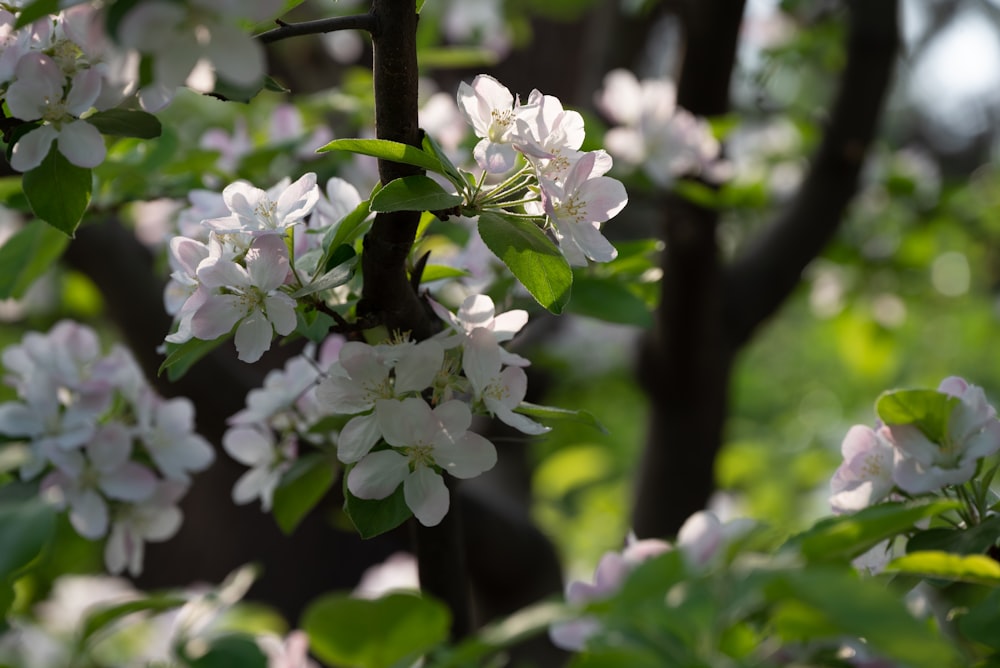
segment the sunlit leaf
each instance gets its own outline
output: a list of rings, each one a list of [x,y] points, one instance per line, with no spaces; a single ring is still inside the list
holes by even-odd
[[[52,268],[54,262],[61,256],[69,242],[69,238],[57,229],[39,220],[34,220],[4,242],[0,249],[0,299],[20,299],[40,275]]]
[[[371,210],[377,212],[410,211],[434,211],[451,209],[461,204],[464,200],[461,196],[447,192],[435,180],[423,175],[414,175],[396,179],[388,183],[376,194],[372,197],[370,204]]]
[[[412,165],[438,173],[443,173],[443,167],[437,159],[420,149],[403,143],[386,140],[372,139],[337,139],[317,149],[317,153],[337,150],[375,157],[380,159]]]

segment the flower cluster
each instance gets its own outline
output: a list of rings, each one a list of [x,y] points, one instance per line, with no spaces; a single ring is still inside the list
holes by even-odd
[[[603,90],[598,93],[596,103],[607,118],[618,125],[607,132],[604,141],[610,153],[631,167],[640,167],[658,187],[670,187],[675,179],[683,175],[700,176],[714,181],[723,178],[728,170],[720,158],[720,145],[713,135],[707,122],[676,106],[676,91],[673,83],[666,79],[638,80],[629,70],[620,69],[609,72],[605,77]]]
[[[104,555],[108,569],[115,574],[127,569],[134,574],[141,572],[144,541],[162,541],[172,536],[180,526],[181,514],[176,505],[190,484],[190,474],[207,468],[215,458],[210,444],[194,432],[194,406],[185,398],[163,399],[148,385],[132,356],[120,345],[102,357],[97,335],[89,328],[64,320],[46,334],[28,333],[20,343],[3,350],[4,381],[15,389],[18,399],[0,404],[0,433],[26,446],[20,472],[23,480],[33,480],[45,473],[40,483],[44,495],[69,511],[69,520],[80,535],[93,541],[109,535]]]
[[[266,19],[281,10],[281,0],[249,3],[190,0],[183,2],[144,0],[133,4],[117,24],[116,34],[107,34],[107,14],[94,3],[78,4],[18,28],[18,14],[0,7],[0,96],[6,101],[11,117],[25,123],[11,151],[11,166],[18,171],[28,171],[40,165],[54,144],[71,164],[89,169],[102,163],[107,153],[99,128],[87,120],[94,110],[104,111],[117,106],[135,92],[145,109],[156,112],[170,102],[180,85],[205,93],[214,90],[217,76],[236,86],[254,86],[264,77],[264,56],[262,48],[246,31],[241,21]],[[143,60],[149,63],[152,79],[138,91]]]
[[[571,581],[566,588],[566,602],[574,606],[581,606],[608,598],[619,591],[628,575],[642,562],[674,549],[679,550],[688,566],[696,570],[705,569],[720,558],[729,543],[751,529],[751,520],[738,520],[722,523],[712,511],[700,511],[689,517],[681,528],[674,544],[658,539],[637,540],[630,536],[624,550],[604,553],[595,571],[593,582]],[[554,644],[564,649],[578,652],[585,647],[589,638],[601,631],[601,623],[588,615],[573,620],[553,625],[550,629],[550,636]]]
[[[527,164],[497,187],[476,193],[473,204],[483,210],[493,204],[500,206],[523,206],[525,213],[546,216],[563,252],[572,264],[585,265],[588,259],[600,262],[610,261],[617,256],[617,251],[601,233],[601,225],[619,213],[627,203],[627,194],[622,183],[605,175],[612,166],[612,159],[604,150],[580,152],[585,133],[582,116],[575,111],[565,110],[558,99],[534,90],[524,104],[499,82],[487,75],[478,75],[471,84],[462,83],[458,92],[458,106],[480,140],[472,153],[485,174],[500,175],[518,168],[518,154],[525,158]],[[539,198],[524,198],[523,190],[525,186]],[[507,194],[520,194],[521,199],[503,201]]]
[[[338,178],[328,181],[325,198],[311,172],[293,182],[286,178],[266,191],[240,181],[227,186],[220,197],[201,190],[187,214],[189,221],[181,226],[190,236],[176,236],[169,242],[169,258],[173,272],[165,293],[166,309],[179,321],[176,331],[165,338],[167,342],[180,344],[192,339],[213,340],[235,329],[235,344],[241,360],[254,363],[269,349],[274,333],[287,336],[296,328],[296,301],[289,295],[322,278],[319,263],[321,235],[308,233],[335,224],[361,201],[356,189]],[[203,218],[193,225],[192,215],[217,216]]]
[[[975,476],[982,460],[1000,450],[1000,427],[995,410],[987,401],[983,390],[957,377],[950,377],[941,382],[936,395],[931,397],[946,407],[944,425],[934,424],[931,418],[911,423],[895,424],[889,421],[874,429],[861,425],[852,427],[842,443],[843,462],[832,477],[830,502],[834,511],[839,513],[859,510],[890,497],[896,489],[908,495],[933,493],[948,487],[965,485]]]
[[[347,342],[315,392],[321,405],[334,414],[353,415],[340,433],[337,448],[338,459],[352,467],[346,480],[349,491],[360,499],[385,499],[402,484],[406,503],[423,525],[437,525],[448,511],[450,497],[441,472],[463,479],[474,477],[494,467],[497,455],[493,443],[470,430],[473,412],[490,414],[525,433],[541,434],[546,428],[514,410],[525,397],[526,377],[522,366],[528,362],[505,351],[499,344],[510,339],[527,322],[526,312],[512,311],[496,316],[493,301],[484,295],[470,296],[455,315],[438,306],[453,327],[436,337],[416,343],[404,338],[374,346],[360,342]],[[470,394],[472,403],[462,399]]]
[[[95,167],[106,157],[103,138],[96,127],[80,118],[95,108],[101,110],[111,108],[121,102],[129,90],[121,71],[125,63],[121,54],[112,48],[97,19],[97,10],[90,4],[73,6],[52,17],[46,16],[18,29],[16,14],[0,8],[0,97],[4,97],[11,116],[28,124],[31,129],[19,136],[11,152],[11,166],[18,171],[28,171],[38,166],[47,155],[53,143],[70,162],[81,167]]]

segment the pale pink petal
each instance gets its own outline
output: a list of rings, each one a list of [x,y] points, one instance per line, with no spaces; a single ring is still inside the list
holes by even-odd
[[[252,313],[242,321],[236,330],[234,340],[239,360],[250,363],[257,362],[270,347],[273,334],[273,326],[263,313],[257,311]]]
[[[585,219],[591,222],[604,222],[615,216],[626,206],[628,199],[624,185],[618,180],[608,177],[601,176],[594,178],[590,178],[579,186],[579,195],[585,202]]]
[[[590,259],[599,262],[608,262],[616,258],[618,253],[614,246],[610,243],[596,227],[587,223],[574,224],[570,223],[562,228],[576,243]]]
[[[12,150],[10,166],[20,172],[26,172],[38,167],[49,153],[52,143],[58,136],[58,131],[50,125],[43,125],[27,133],[18,139]]]
[[[266,311],[267,317],[272,323],[277,334],[283,336],[287,335],[294,331],[297,325],[297,321],[295,309],[296,303],[294,299],[283,293],[277,293],[265,298],[264,305]]]
[[[257,83],[265,74],[263,48],[245,31],[233,25],[219,23],[212,25],[210,42],[205,46],[205,54],[211,61],[218,75],[228,82],[239,85],[251,85]]]
[[[102,78],[100,70],[93,67],[76,73],[73,78],[70,91],[66,99],[66,107],[68,112],[75,116],[79,116],[90,109],[94,104],[101,92]]]
[[[453,442],[440,441],[436,443],[433,451],[435,464],[439,466],[446,472],[458,478],[471,478],[491,469],[496,464],[497,456],[496,450],[493,444],[482,436],[473,432],[467,432]]]
[[[270,503],[264,503],[264,498],[268,490],[274,483],[275,474],[266,467],[251,468],[242,475],[234,486],[231,495],[233,502],[240,506],[258,498],[262,498],[262,510],[269,510]]]
[[[347,483],[349,491],[357,497],[363,499],[383,499],[392,494],[403,480],[407,478],[409,473],[409,464],[407,458],[391,449],[370,453],[366,456],[352,469],[348,475]]]
[[[369,453],[382,436],[381,429],[374,413],[356,416],[349,421],[340,433],[337,444],[337,456],[343,463],[352,463],[356,462]]]
[[[243,181],[237,181],[227,186],[222,193],[226,205],[233,213],[242,218],[255,219],[258,215],[256,209],[257,205],[268,197],[266,192]]]
[[[213,295],[193,314],[191,321],[191,331],[195,337],[204,340],[212,340],[230,332],[237,323],[248,314],[240,296],[236,295]]]
[[[196,273],[198,278],[206,288],[219,288],[223,287],[234,288],[247,288],[253,283],[247,270],[235,262],[217,257],[204,259],[198,266]]]
[[[458,311],[457,316],[466,330],[471,332],[474,328],[479,327],[489,328],[494,319],[495,307],[491,298],[486,295],[478,294],[471,295],[464,300]]]
[[[395,367],[395,382],[394,387],[396,395],[411,391],[421,391],[429,387],[442,366],[444,358],[444,350],[441,344],[435,340],[425,340],[410,349],[399,361]]]
[[[431,407],[421,398],[412,397],[401,400],[383,399],[377,400],[375,414],[383,437],[391,446],[404,447],[419,444],[430,444],[438,427],[438,423],[433,414]]]
[[[85,538],[94,540],[103,536],[107,532],[108,524],[108,511],[106,502],[95,490],[87,489],[73,495],[69,516],[70,522],[78,533]]]
[[[404,497],[408,506],[421,524],[429,527],[438,525],[448,511],[450,504],[449,492],[441,476],[428,467],[419,466],[404,481]]]
[[[135,462],[128,462],[116,471],[102,476],[99,483],[100,488],[108,497],[133,502],[142,501],[148,499],[154,491],[158,480],[152,471],[146,467]]]
[[[240,463],[247,466],[255,466],[270,461],[274,456],[274,443],[272,438],[255,429],[243,427],[238,427],[227,431],[223,436],[222,445],[227,454]]]
[[[142,536],[146,541],[159,542],[171,538],[180,528],[183,518],[180,509],[174,506],[158,508],[144,518]]]
[[[273,291],[283,284],[289,272],[289,265],[288,252],[283,237],[276,235],[258,236],[246,253],[246,265],[252,284],[266,293]]]
[[[306,173],[282,192],[277,201],[276,219],[288,222],[300,220],[309,214],[315,207],[319,199],[319,190],[316,184],[316,173]]]
[[[496,380],[500,372],[501,365],[500,360],[499,345],[489,331],[481,328],[477,328],[471,332],[463,351],[463,369],[478,397],[482,394],[484,390]]]

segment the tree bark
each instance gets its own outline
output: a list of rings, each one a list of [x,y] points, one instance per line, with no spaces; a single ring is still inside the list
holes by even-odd
[[[857,187],[860,170],[873,136],[888,85],[898,41],[896,0],[855,0],[850,3],[848,57],[826,132],[803,185],[791,204],[729,268],[722,265],[715,236],[719,212],[671,197],[665,203],[664,237],[666,241],[661,303],[656,316],[656,328],[644,351],[640,379],[650,399],[649,431],[638,481],[633,523],[640,537],[674,534],[689,515],[705,506],[714,488],[714,460],[722,445],[730,379],[734,360],[755,329],[778,309],[800,280],[802,270],[818,255],[835,232]],[[701,117],[728,112],[728,92],[743,3],[737,0],[689,2],[682,17],[686,30],[686,51],[678,85],[678,104]]]

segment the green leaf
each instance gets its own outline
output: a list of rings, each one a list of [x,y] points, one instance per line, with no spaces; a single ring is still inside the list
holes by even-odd
[[[43,551],[53,538],[55,531],[56,510],[36,497],[24,500],[13,500],[0,503],[0,582],[4,581],[16,574],[34,560]]]
[[[943,443],[946,439],[948,422],[953,410],[961,401],[960,399],[935,390],[897,390],[884,392],[876,401],[876,413],[886,425],[914,425],[932,442]]]
[[[456,668],[472,666],[490,665],[482,660],[510,646],[516,645],[527,639],[544,634],[552,624],[566,619],[574,614],[564,604],[545,601],[524,608],[481,629],[473,636],[465,640],[458,646],[433,662],[434,668]]]
[[[304,312],[297,310],[297,320],[296,331],[314,343],[321,343],[328,336],[330,328],[336,323],[333,318],[327,314],[317,310],[310,309]]]
[[[21,181],[21,175],[14,176],[0,177],[0,203],[9,204],[17,195],[23,195],[23,191]]]
[[[208,341],[197,339],[191,339],[181,344],[171,343],[166,343],[167,357],[158,369],[158,374],[162,374],[166,370],[169,381],[175,382],[185,375],[194,364],[220,345],[230,337],[228,333],[214,340]]]
[[[485,244],[505,264],[539,304],[555,314],[561,313],[569,300],[573,277],[572,271],[564,256],[548,237],[535,224],[515,218],[488,212],[480,215],[478,229]]]
[[[353,274],[353,269],[357,261],[356,256],[334,267],[321,276],[294,292],[291,296],[296,299],[341,285],[347,282]]]
[[[300,623],[309,636],[311,651],[328,664],[367,668],[389,668],[406,659],[409,664],[434,647],[447,639],[450,625],[450,614],[447,608],[439,602],[415,595],[393,594],[373,600],[359,599],[343,594],[331,594],[318,599],[307,608]]]
[[[88,608],[84,622],[81,629],[78,642],[81,647],[89,638],[102,629],[128,615],[139,612],[159,613],[178,608],[186,604],[188,600],[182,597],[162,596],[153,596],[139,600],[129,601],[121,604]]]
[[[922,622],[911,615],[897,595],[884,587],[883,583],[873,579],[860,579],[854,571],[814,566],[810,568],[783,573],[764,587],[764,592],[774,609],[772,620],[781,636],[790,640],[816,641],[821,637],[864,637],[867,645],[878,654],[916,668],[937,668],[957,665],[954,649]]]
[[[609,322],[632,325],[648,328],[653,324],[652,314],[645,301],[632,292],[625,284],[611,279],[605,279],[586,276],[575,276],[573,284],[573,298],[568,307],[570,312]]]
[[[470,272],[460,269],[444,265],[426,265],[421,276],[421,283],[431,282],[436,280],[460,278],[469,276]]]
[[[958,627],[965,637],[1000,651],[1000,634],[996,633],[1000,625],[1000,589],[994,589],[985,599],[969,609],[968,613],[958,618]]]
[[[187,665],[191,668],[268,668],[268,659],[258,645],[255,638],[249,635],[241,634],[227,634],[213,639],[207,652],[196,658],[188,658]]]
[[[384,186],[371,200],[370,206],[372,211],[379,212],[410,211],[434,211],[450,209],[462,204],[463,200],[461,196],[447,192],[434,180],[424,175],[414,175],[393,180]]]
[[[162,125],[157,117],[145,111],[124,109],[111,109],[93,114],[84,120],[94,126],[104,135],[152,139],[160,136],[162,132]]]
[[[346,472],[343,478],[344,510],[358,531],[362,538],[368,539],[389,531],[399,526],[413,514],[406,504],[403,493],[403,485],[398,486],[394,493],[384,499],[378,500],[372,500],[360,499],[354,496],[347,487],[347,477]]]
[[[980,524],[967,529],[951,528],[936,528],[922,531],[912,536],[907,543],[905,551],[910,552],[940,550],[958,554],[983,554],[1000,540],[1000,516],[992,516]]]
[[[305,517],[325,495],[333,484],[339,468],[336,462],[325,456],[316,453],[301,457],[284,475],[274,493],[273,514],[278,525],[285,534],[291,534]]]
[[[942,551],[921,551],[906,554],[891,561],[886,567],[886,572],[906,573],[923,577],[984,584],[996,587],[1000,586],[1000,563],[990,557],[983,555],[960,555]]]
[[[35,220],[28,224],[5,242],[0,248],[0,299],[21,298],[39,276],[51,268],[53,264],[63,253],[69,241],[66,235],[40,220]]]
[[[15,23],[15,29],[19,29],[28,25],[38,19],[49,15],[58,14],[60,9],[58,0],[36,0],[24,6],[19,14]]]
[[[441,147],[433,137],[425,132],[422,141],[422,145],[425,151],[431,155],[441,163],[444,176],[455,185],[459,193],[464,192],[467,187],[466,181],[461,172],[453,163]]]
[[[343,245],[352,245],[357,238],[362,232],[370,214],[370,200],[364,200],[355,209],[327,231],[322,242],[322,247],[326,249],[325,254],[324,265],[328,264],[334,253]],[[379,187],[376,185],[376,192]]]
[[[785,546],[796,547],[810,561],[848,560],[857,557],[883,540],[893,537],[912,528],[917,521],[961,507],[960,502],[941,499],[920,499],[912,501],[884,503],[869,507],[852,514],[826,518],[818,522],[811,528],[789,539]]]
[[[24,192],[35,215],[72,238],[90,201],[92,185],[92,170],[72,165],[58,150],[54,142],[48,155],[39,166],[23,174],[22,181]]]
[[[540,405],[522,401],[515,411],[533,418],[544,419],[566,420],[585,424],[592,427],[605,434],[609,433],[606,427],[597,420],[588,410],[573,410]]]
[[[420,149],[403,143],[386,140],[372,139],[337,139],[316,150],[319,152],[324,152],[338,150],[371,156],[381,159],[415,166],[438,173],[445,173],[439,160]]]

